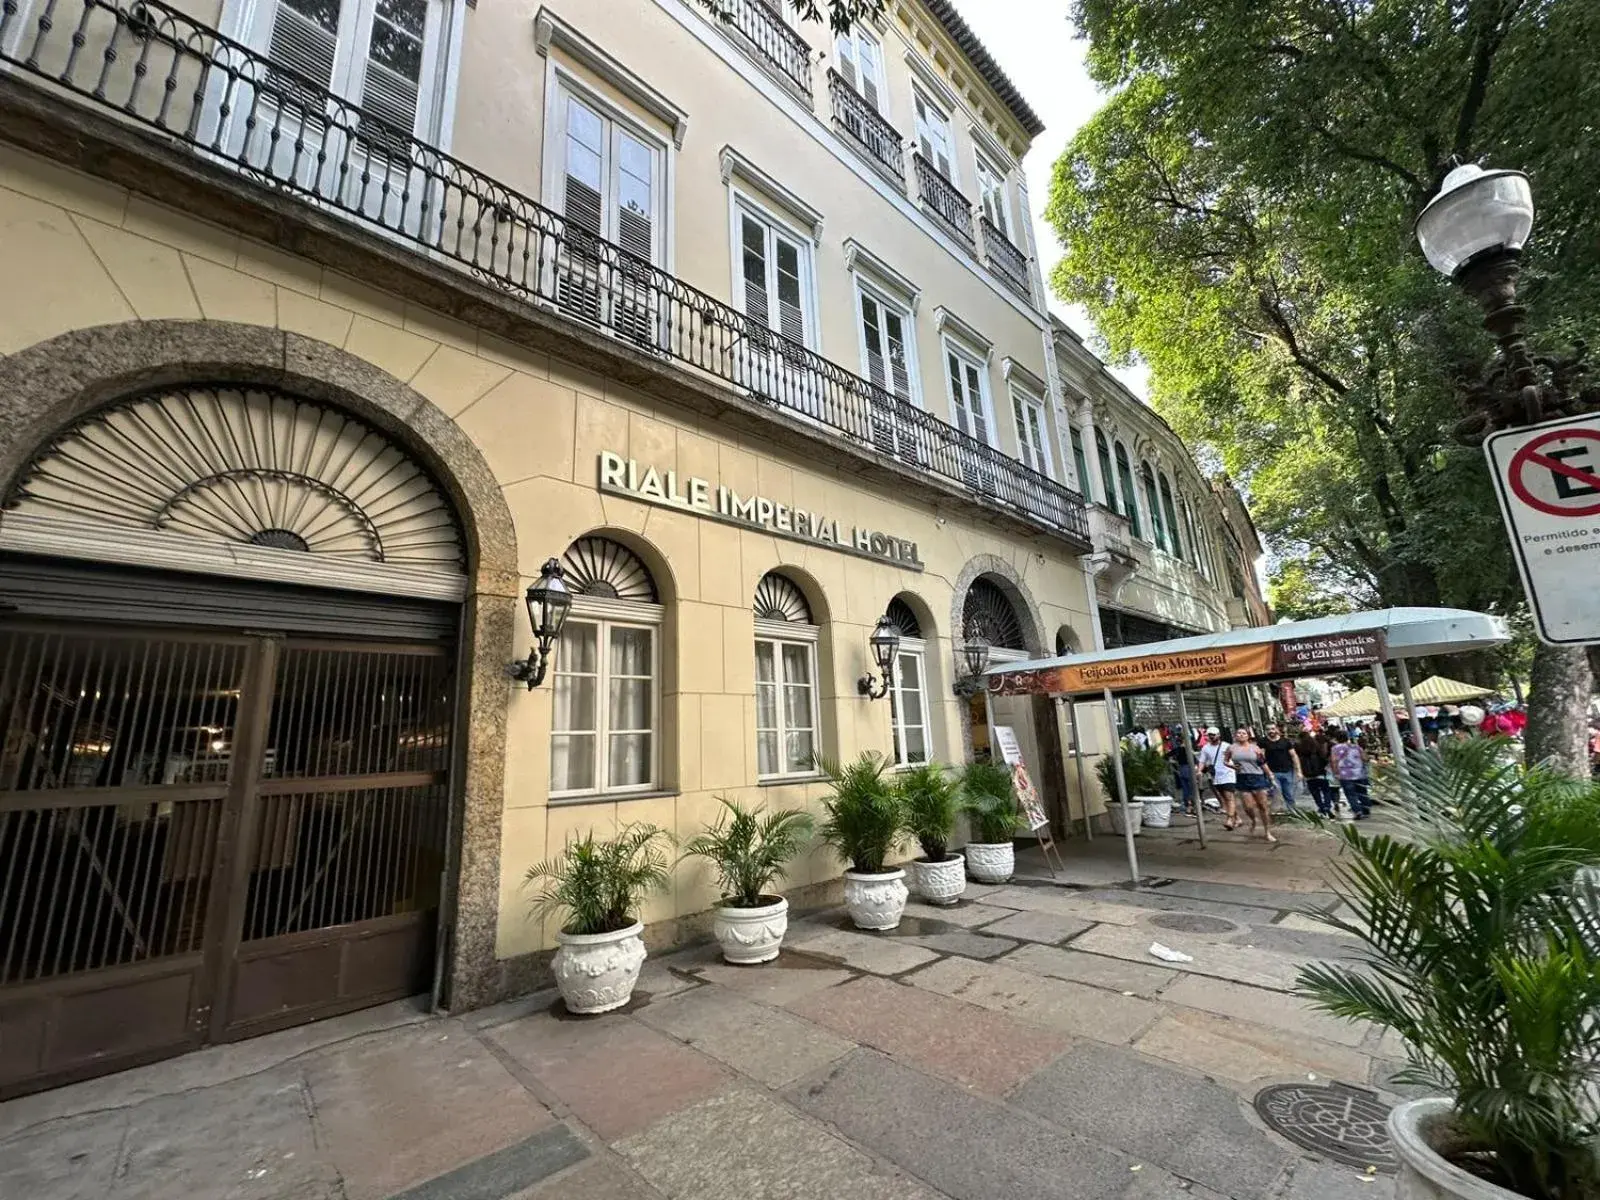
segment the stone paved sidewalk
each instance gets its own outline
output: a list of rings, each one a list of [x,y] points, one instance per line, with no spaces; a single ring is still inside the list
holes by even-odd
[[[1393,1179],[1320,1159],[1265,1129],[1249,1102],[1266,1083],[1335,1080],[1383,1091],[1401,1053],[1391,1038],[1313,1012],[1288,992],[1301,962],[1356,955],[1356,944],[1314,922],[1337,902],[1323,887],[1331,840],[1291,828],[1276,849],[1224,834],[1202,853],[1185,828],[1141,837],[1143,869],[1161,883],[1129,891],[1120,841],[1069,844],[1066,877],[1052,881],[1030,855],[1010,886],[974,886],[953,910],[914,905],[892,935],[857,933],[838,909],[796,918],[780,961],[754,969],[722,965],[712,945],[650,960],[630,1008],[601,1018],[570,1018],[548,994],[459,1017],[431,1017],[399,1004],[0,1105],[0,1196],[37,1199],[498,1200],[753,1200],[819,1197],[1124,1200],[1170,1197],[1306,1200],[1392,1197]],[[1167,966],[1148,954],[1152,940],[1186,951],[1194,962]]]

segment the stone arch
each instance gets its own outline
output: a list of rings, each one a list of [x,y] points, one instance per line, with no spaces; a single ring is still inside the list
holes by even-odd
[[[459,839],[450,849],[455,887],[445,901],[449,926],[446,998],[452,1008],[471,1008],[495,997],[501,987],[494,947],[499,911],[500,838],[504,801],[504,738],[510,688],[499,668],[515,656],[514,645],[525,639],[514,525],[498,483],[478,448],[450,417],[418,392],[373,364],[318,340],[274,328],[207,320],[160,320],[75,329],[0,359],[0,495],[8,491],[26,465],[57,431],[96,410],[134,394],[168,386],[202,383],[273,387],[352,413],[392,439],[431,473],[459,515],[468,563],[459,655],[461,777],[458,782]]]
[[[989,577],[1012,602],[1022,627],[1025,649],[1035,658],[1045,652],[1039,609],[1020,574],[1009,561],[991,554],[978,554],[968,561],[958,575],[953,588],[950,629],[952,645],[959,655],[964,645],[964,611],[967,595],[974,581],[981,577]]]

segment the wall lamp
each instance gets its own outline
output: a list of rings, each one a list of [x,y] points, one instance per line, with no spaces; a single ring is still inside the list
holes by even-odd
[[[538,580],[527,588],[525,601],[535,641],[527,658],[513,662],[505,669],[511,679],[525,683],[530,691],[543,683],[556,645],[571,609],[572,595],[564,581],[564,570],[556,558],[549,558],[543,566]]]
[[[881,688],[870,673],[860,678],[857,684],[859,693],[870,700],[881,699],[888,695],[892,686],[894,668],[896,663],[901,639],[899,627],[884,614],[878,620],[869,638],[869,643],[874,660],[882,677]]]
[[[978,624],[974,622],[967,626],[963,640],[963,656],[968,675],[954,684],[955,695],[969,697],[985,690],[982,675],[989,662],[991,643]]]

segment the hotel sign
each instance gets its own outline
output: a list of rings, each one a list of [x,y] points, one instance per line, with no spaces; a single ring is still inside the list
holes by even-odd
[[[601,491],[686,512],[795,541],[816,545],[916,571],[924,570],[916,542],[864,526],[841,523],[839,517],[777,502],[756,494],[742,495],[733,488],[696,476],[680,477],[675,470],[664,471],[604,450],[598,456],[598,486]]]

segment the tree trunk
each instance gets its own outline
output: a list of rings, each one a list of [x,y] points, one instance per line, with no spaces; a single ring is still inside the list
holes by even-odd
[[[1589,656],[1583,648],[1558,647],[1539,643],[1533,657],[1525,745],[1527,763],[1548,762],[1576,778],[1587,779],[1589,775],[1587,755],[1588,708],[1593,684]]]

